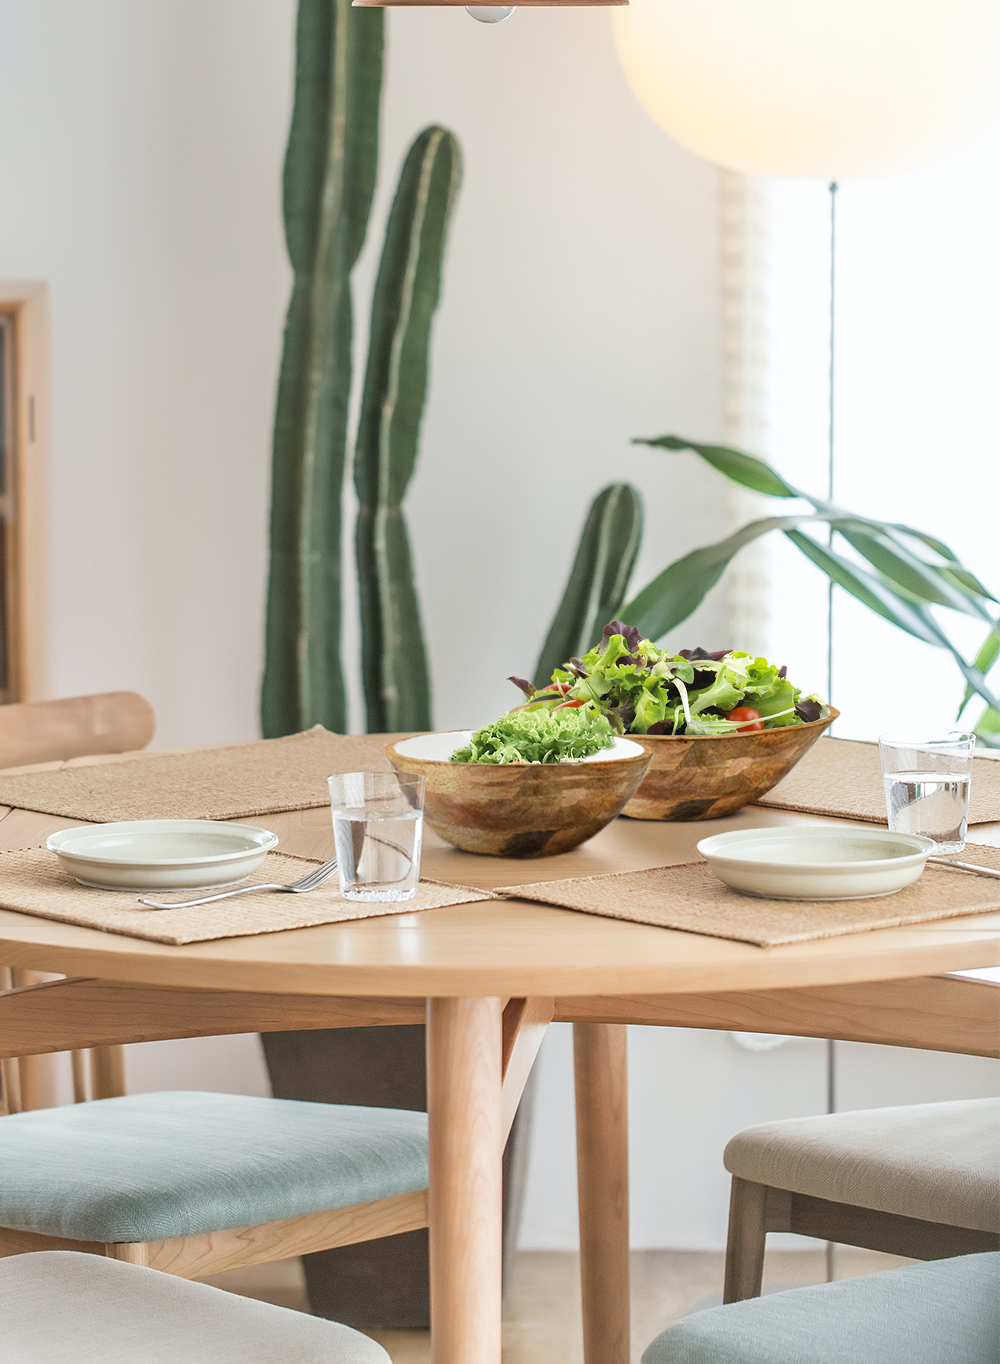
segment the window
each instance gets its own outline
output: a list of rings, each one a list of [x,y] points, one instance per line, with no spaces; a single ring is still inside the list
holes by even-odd
[[[1000,360],[1000,188],[992,171],[1000,146],[997,127],[958,154],[911,174],[843,183],[837,195],[836,502],[850,510],[916,526],[943,538],[992,591],[1000,595],[997,519],[1000,502],[1000,444],[995,399]],[[730,258],[727,310],[730,368],[730,438],[767,459],[798,485],[825,494],[829,307],[829,198],[826,186],[814,181],[737,182],[728,178],[726,227]],[[965,686],[950,656],[895,629],[838,589],[834,606],[834,703],[843,713],[836,731],[843,738],[871,739],[889,728],[952,727]],[[773,535],[735,561],[733,641],[774,657],[805,690],[826,690],[826,578],[780,535]],[[988,631],[985,623],[943,610],[940,621],[968,659],[973,657]],[[786,511],[771,499],[753,505],[740,496],[734,509],[740,520]],[[975,724],[984,706],[976,700],[963,722]],[[1000,667],[990,680],[1000,686]]]

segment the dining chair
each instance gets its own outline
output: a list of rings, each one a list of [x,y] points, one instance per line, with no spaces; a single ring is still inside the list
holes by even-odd
[[[0,1348],[7,1364],[174,1364],[336,1364],[389,1364],[389,1356],[378,1343],[345,1326],[199,1284],[188,1283],[145,1269],[71,1252],[46,1252],[0,1261]]]
[[[418,1229],[427,1225],[427,1118],[426,1113],[194,1091],[174,1091],[132,1095],[17,1113],[0,1118],[0,1258],[38,1251],[73,1250],[154,1268],[187,1279]]]
[[[729,1304],[760,1295],[766,1234],[771,1231],[787,1231],[925,1261],[1000,1250],[1000,1099],[989,1098],[855,1111],[787,1120],[752,1127],[731,1138],[723,1157],[732,1178],[724,1299]]]
[[[78,1250],[191,1278],[418,1230],[428,1225],[427,1113],[226,1094],[180,1091],[111,1098],[0,1116],[0,1258],[38,1251]],[[350,1000],[132,985],[80,978],[0,992],[0,1055],[59,1051],[62,1037],[145,1040],[254,1031],[263,1026],[352,1026],[361,1015]],[[551,1013],[552,1000],[509,999],[504,1008],[501,1056],[502,1134],[505,1142]],[[410,1002],[387,999],[363,1004],[365,1020],[411,1021]]]
[[[149,702],[136,692],[123,691],[52,700],[0,705],[0,769],[4,769],[110,753],[120,753],[145,749],[155,733],[155,714]],[[89,1053],[71,1052],[74,1097],[78,1102],[87,1097],[88,1086],[93,1097],[110,1097],[123,1092],[124,1058],[119,1047],[106,1047]],[[0,1060],[0,1093],[4,1110],[10,1112],[40,1106],[44,1060],[28,1056]],[[0,972],[0,988],[35,984],[47,977],[32,971]]]
[[[864,1277],[775,1293],[761,1298],[695,1312],[661,1333],[644,1351],[641,1364],[876,1364],[996,1364],[1000,1351],[1000,1252],[970,1255],[873,1273]]]
[[[123,691],[52,700],[0,705],[0,769],[109,753],[121,753],[145,748],[155,732],[155,716],[149,702],[136,692]]]
[[[427,1143],[425,1113],[196,1092],[126,1095],[123,1048],[107,1044],[85,1052],[72,1051],[74,1105],[50,1108],[37,1103],[36,1055],[8,1056],[0,1060],[0,1093],[7,1115],[0,1118],[0,1257],[56,1250],[86,1251],[190,1278],[426,1227]],[[119,693],[0,707],[0,767],[139,749],[148,743],[156,726],[151,706],[136,693]],[[33,972],[0,971],[0,990],[34,986],[44,979]]]

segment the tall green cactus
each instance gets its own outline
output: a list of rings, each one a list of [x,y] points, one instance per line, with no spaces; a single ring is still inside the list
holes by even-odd
[[[420,424],[426,395],[431,324],[438,303],[448,224],[461,176],[461,153],[456,137],[446,129],[432,126],[419,133],[405,157],[389,219],[373,299],[369,351],[353,471],[359,502],[356,537],[362,632],[362,672],[369,732],[431,728],[429,677],[407,532],[401,504],[416,461]]]
[[[375,184],[383,52],[383,10],[376,8],[352,9],[350,0],[300,0],[297,31],[295,100],[284,170],[284,210],[287,246],[295,281],[287,316],[274,431],[269,579],[262,712],[264,734],[270,738],[320,723],[342,732],[346,727],[346,705],[340,657],[341,589],[341,507],[351,375],[352,321],[350,275],[364,240]]]
[[[541,687],[550,680],[553,669],[590,649],[600,638],[604,625],[615,617],[621,607],[642,538],[643,509],[640,494],[629,484],[615,484],[602,490],[591,504],[564,594],[539,658],[534,679],[535,685]]]

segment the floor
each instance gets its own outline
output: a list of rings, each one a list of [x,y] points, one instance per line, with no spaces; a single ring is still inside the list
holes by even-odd
[[[582,1364],[578,1262],[574,1252],[530,1251],[519,1254],[504,1312],[504,1364]],[[632,1252],[633,1362],[637,1364],[647,1343],[668,1325],[696,1308],[721,1302],[723,1259],[722,1252],[656,1250]],[[307,1308],[299,1260],[292,1260],[214,1276],[207,1283],[304,1312]],[[769,1251],[765,1267],[765,1290],[820,1282],[826,1279],[825,1250]],[[423,1332],[370,1332],[386,1348],[394,1364],[429,1364],[429,1337]],[[908,1262],[878,1253],[838,1247],[836,1251],[836,1278],[849,1278]]]

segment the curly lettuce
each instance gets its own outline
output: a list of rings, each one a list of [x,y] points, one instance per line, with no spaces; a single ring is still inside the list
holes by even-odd
[[[521,709],[505,715],[474,732],[469,745],[458,749],[451,756],[451,762],[508,764],[513,763],[547,764],[581,760],[614,745],[615,731],[604,716],[591,707],[575,706],[556,711],[548,709]]]
[[[699,648],[672,654],[641,638],[637,629],[615,620],[606,626],[600,644],[580,659],[573,658],[564,668],[554,670],[550,686],[538,690],[522,679],[511,678],[528,696],[528,713],[548,711],[572,703],[593,705],[619,734],[720,735],[739,732],[741,724],[726,717],[732,710],[747,705],[759,713],[767,729],[810,722],[829,712],[816,695],[806,697],[786,678],[786,670],[746,651],[727,650],[711,653]]]

